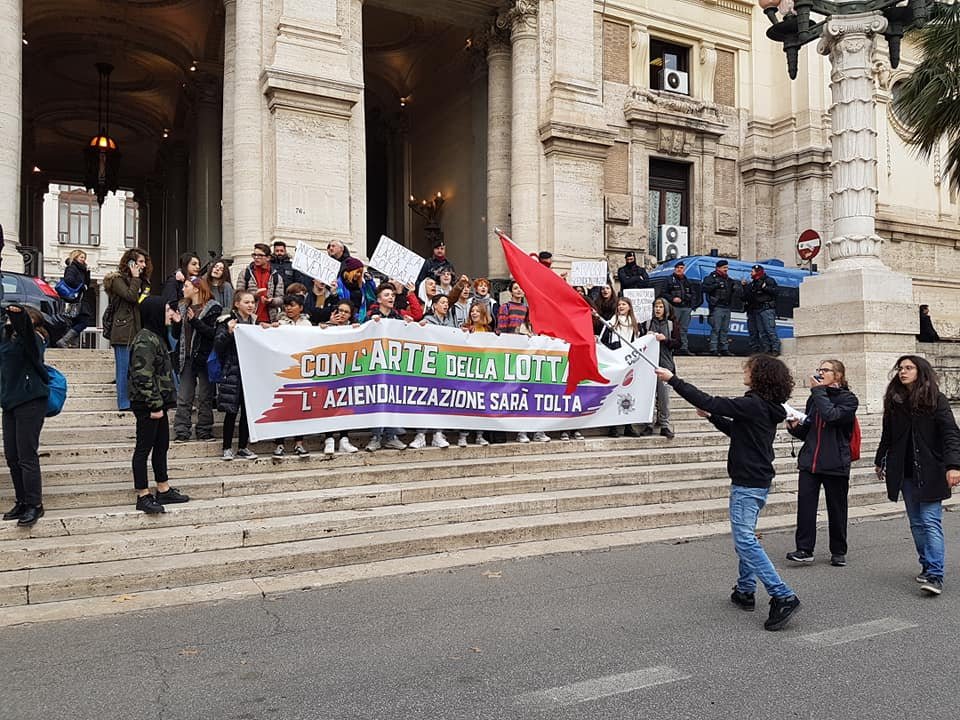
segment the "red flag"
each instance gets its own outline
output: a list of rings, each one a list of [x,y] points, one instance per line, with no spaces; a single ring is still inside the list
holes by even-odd
[[[554,272],[531,257],[516,245],[505,235],[498,231],[507,263],[512,276],[524,290],[527,302],[530,321],[535,332],[563,340],[570,344],[568,359],[568,377],[565,392],[571,395],[581,381],[590,380],[605,384],[610,382],[600,374],[597,358],[591,306],[564,280]]]

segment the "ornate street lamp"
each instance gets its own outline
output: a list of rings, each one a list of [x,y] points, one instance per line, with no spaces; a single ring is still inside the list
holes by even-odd
[[[120,153],[116,141],[109,136],[110,104],[110,75],[114,68],[109,63],[97,63],[98,76],[98,134],[89,141],[84,151],[85,164],[84,183],[86,189],[94,191],[101,207],[108,192],[116,192],[119,186],[118,182]],[[104,95],[106,99],[106,108],[104,112]]]
[[[425,235],[428,245],[432,246],[433,242],[437,240],[442,240],[443,236],[439,222],[439,215],[445,201],[441,192],[437,192],[435,196],[428,201],[426,199],[418,200],[414,195],[410,195],[408,203],[409,208],[416,214],[423,218],[426,222],[424,229]]]
[[[907,30],[922,26],[929,18],[930,8],[935,0],[911,0],[905,5],[901,4],[902,0],[840,0],[833,2],[822,0],[794,0],[792,10],[778,17],[778,9],[783,3],[779,0],[759,0],[759,4],[773,25],[766,32],[767,37],[782,44],[787,57],[788,73],[791,79],[797,79],[799,47],[821,37],[824,27],[832,17],[846,15],[879,12],[886,20],[886,27],[883,33],[888,43],[891,68],[899,66],[901,39]],[[816,22],[810,17],[814,14],[824,16],[823,20]]]

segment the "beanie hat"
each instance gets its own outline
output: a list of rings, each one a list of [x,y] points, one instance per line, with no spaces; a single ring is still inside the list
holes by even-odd
[[[350,257],[344,262],[343,267],[343,271],[352,271],[362,269],[364,265],[362,261],[354,257]]]

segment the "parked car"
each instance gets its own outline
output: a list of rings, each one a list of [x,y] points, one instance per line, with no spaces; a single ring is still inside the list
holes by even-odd
[[[32,307],[40,311],[44,317],[46,328],[49,332],[51,346],[69,329],[69,323],[64,317],[65,303],[53,288],[42,278],[12,272],[4,271],[2,277],[2,302],[3,306],[13,303]]]

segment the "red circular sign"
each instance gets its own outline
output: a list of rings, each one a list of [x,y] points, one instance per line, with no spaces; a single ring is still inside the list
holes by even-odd
[[[802,232],[797,242],[797,251],[800,258],[805,261],[811,260],[819,254],[821,247],[821,239],[818,233],[811,228]]]

